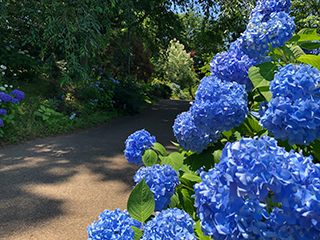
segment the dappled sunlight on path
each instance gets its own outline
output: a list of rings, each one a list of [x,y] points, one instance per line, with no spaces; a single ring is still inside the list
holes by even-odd
[[[133,132],[144,128],[157,138],[159,142],[166,146],[169,152],[176,150],[169,141],[175,141],[172,131],[173,122],[177,114],[188,109],[189,105],[187,101],[163,100],[154,106],[137,115],[114,120],[98,127],[82,131],[69,135],[52,137],[20,144],[15,146],[10,146],[0,149],[0,239],[12,240],[37,239],[58,239],[87,239],[86,227],[98,218],[99,214],[105,209],[113,210],[116,208],[125,209],[127,200],[134,184],[133,177],[138,167],[128,163],[123,154],[125,140]]]

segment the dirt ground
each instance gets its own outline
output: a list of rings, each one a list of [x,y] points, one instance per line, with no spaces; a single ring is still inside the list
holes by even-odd
[[[138,167],[127,162],[123,153],[125,140],[129,135],[138,130],[145,129],[167,148],[169,152],[176,151],[170,141],[176,141],[173,135],[172,126],[176,115],[189,109],[189,101],[171,100],[162,100],[155,105],[140,114],[113,120],[98,127],[85,130],[72,134],[47,138],[5,147],[0,149],[0,239],[13,240],[25,240],[29,239],[38,240],[78,240],[87,239],[87,226],[97,219],[100,213],[105,209],[113,210],[117,208],[122,210],[126,209],[126,202],[134,184],[133,177]]]

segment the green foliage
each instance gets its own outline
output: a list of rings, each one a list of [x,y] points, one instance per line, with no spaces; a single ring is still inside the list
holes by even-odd
[[[155,206],[155,203],[154,199],[153,194],[150,189],[146,183],[143,178],[143,180],[138,183],[132,191],[128,199],[127,205],[127,209],[131,217],[141,222],[145,222],[152,214],[154,210]]]
[[[64,115],[62,114],[58,112],[57,112],[51,108],[50,107],[46,107],[43,105],[41,105],[38,110],[33,114],[36,116],[37,116],[41,117],[43,121],[48,121],[49,119],[51,120],[53,118],[58,118]]]

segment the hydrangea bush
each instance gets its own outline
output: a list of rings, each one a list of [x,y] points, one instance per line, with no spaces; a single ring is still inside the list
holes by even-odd
[[[14,118],[14,114],[16,110],[19,106],[18,104],[25,99],[25,93],[17,89],[12,90],[13,86],[11,85],[4,84],[4,86],[0,85],[0,127],[2,127],[4,123],[14,123],[13,118]],[[0,129],[0,137],[4,133],[2,129]],[[0,83],[1,85],[1,80]]]
[[[131,218],[140,222],[141,227],[133,226],[134,235],[128,235],[127,239],[227,239],[296,240],[319,239],[320,233],[320,91],[320,57],[312,54],[306,54],[301,47],[315,48],[319,46],[305,43],[320,40],[316,32],[308,30],[294,34],[295,26],[289,11],[291,4],[289,0],[258,1],[250,16],[249,24],[241,37],[231,44],[228,51],[218,54],[211,60],[211,75],[202,79],[189,110],[178,115],[174,122],[173,131],[177,141],[177,151],[170,153],[145,130],[136,131],[126,139],[124,152],[128,161],[141,167],[134,177],[136,184],[128,199],[127,210]],[[112,216],[99,218],[99,226],[107,225],[111,220],[114,224],[110,231],[118,233],[128,229],[127,225],[123,225]],[[94,231],[95,227],[88,227],[89,239]],[[120,237],[104,237],[98,239],[123,239]]]

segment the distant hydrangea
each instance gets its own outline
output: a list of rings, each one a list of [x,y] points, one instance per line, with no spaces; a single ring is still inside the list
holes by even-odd
[[[0,100],[4,101],[5,102],[12,102],[12,100],[13,98],[9,95],[3,92],[0,92]]]
[[[265,53],[269,51],[269,43],[274,48],[283,46],[285,42],[291,38],[293,33],[295,29],[295,24],[292,17],[290,17],[288,13],[284,12],[272,12],[270,15],[270,19],[264,22],[264,15],[259,13],[254,14],[250,19],[246,29],[241,37],[243,41],[242,46],[242,51],[246,54],[253,59],[259,59],[260,57],[265,55]]]
[[[139,130],[129,136],[125,142],[126,147],[124,151],[126,158],[129,162],[138,165],[136,166],[140,166],[143,164],[142,157],[143,152],[155,143],[156,141],[155,137],[150,135],[147,131],[143,129],[144,130]]]
[[[298,239],[301,233],[308,233],[308,239],[318,239],[320,232],[320,225],[319,221],[320,213],[320,165],[312,163],[312,157],[305,157],[301,154],[293,151],[287,153],[284,148],[278,147],[275,139],[264,135],[259,139],[243,138],[239,141],[232,143],[227,143],[223,150],[219,163],[208,172],[200,172],[202,182],[195,184],[195,203],[204,234],[218,240],[223,239],[286,239],[283,229],[296,229],[286,233],[293,239]],[[266,210],[267,205],[271,206],[281,202],[282,209],[281,211],[274,205],[270,214]],[[267,196],[270,192],[272,201]]]
[[[145,179],[146,184],[148,185],[154,196],[155,202],[155,211],[160,211],[166,208],[171,202],[171,198],[175,192],[176,186],[180,184],[179,177],[177,173],[171,166],[167,165],[162,165],[156,164],[151,167],[141,167],[136,173],[134,177],[134,181],[138,184],[141,180]]]
[[[274,79],[270,83],[270,91],[274,97],[287,97],[294,101],[303,97],[311,95],[316,95],[320,96],[319,93],[320,87],[319,89],[320,79],[320,71],[316,68],[310,65],[306,65],[302,64],[298,65],[289,64],[282,67],[280,67],[278,72],[275,74]]]
[[[214,136],[219,132],[228,131],[233,127],[238,126],[241,124],[248,113],[247,100],[247,94],[243,85],[237,83],[223,82],[218,78],[214,76],[210,76],[202,79],[196,93],[196,99],[190,109],[191,113],[193,116],[195,126],[205,132]]]
[[[3,125],[3,121],[0,117],[0,127],[4,126]]]
[[[193,225],[196,223],[192,219],[187,213],[182,210],[176,208],[172,209],[168,209],[161,212],[157,212],[154,218],[147,223],[144,230],[144,233],[141,239],[144,240],[166,240],[170,239],[179,240],[195,240],[197,239],[194,233],[194,229]]]
[[[25,99],[25,96],[24,92],[21,91],[16,89],[14,90],[9,94],[11,94],[15,96],[14,99],[16,99],[20,101],[21,101]]]
[[[173,132],[179,144],[183,149],[188,151],[190,150],[197,153],[201,153],[205,149],[207,148],[209,144],[215,142],[220,137],[220,132],[218,132],[214,135],[210,135],[204,132],[195,126],[193,117],[190,111],[181,113],[177,116],[174,122],[173,128]]]
[[[210,64],[210,68],[211,74],[219,78],[223,81],[232,82],[236,82],[245,85],[248,91],[252,90],[253,86],[248,76],[248,71],[250,67],[257,64],[254,60],[251,59],[241,51],[241,45],[242,39],[240,38],[232,43],[228,51],[217,54],[212,60]]]
[[[7,110],[6,110],[2,108],[0,108],[0,115],[6,115],[7,114]]]
[[[115,211],[106,210],[100,214],[99,219],[87,227],[88,236],[88,240],[102,240],[117,239],[121,240],[134,239],[134,235],[135,233],[131,227],[132,226],[142,229],[142,224],[138,221],[130,217],[129,213],[125,209],[122,213],[120,209],[115,209]]]

